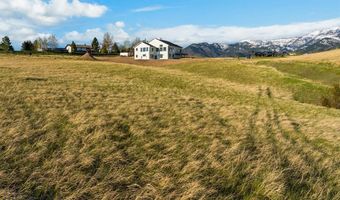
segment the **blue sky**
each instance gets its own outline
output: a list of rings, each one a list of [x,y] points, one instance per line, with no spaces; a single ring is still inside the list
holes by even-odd
[[[88,2],[96,2],[100,4],[107,5],[109,8],[108,12],[96,22],[103,23],[109,23],[116,20],[123,20],[132,27],[138,24],[142,24],[148,27],[161,27],[174,26],[186,24],[226,26],[258,26],[278,24],[284,24],[297,22],[316,21],[340,17],[340,0],[256,0],[185,0],[126,0],[122,1],[112,0],[98,0]],[[146,7],[151,7],[153,6],[159,6],[164,9],[147,12],[133,13],[130,10]]]
[[[340,26],[340,0],[334,0],[215,0],[91,0],[34,0],[1,0],[0,5],[0,20],[4,22],[4,28],[0,28],[0,36],[7,35],[12,36],[13,40],[18,43],[24,40],[56,33],[61,45],[74,40],[79,43],[89,43],[93,36],[102,37],[103,33],[110,32],[118,42],[137,37],[149,39],[153,37],[160,37],[174,41],[184,45],[194,42],[225,42],[229,43],[247,39],[272,39],[293,37],[311,32],[320,29]]]

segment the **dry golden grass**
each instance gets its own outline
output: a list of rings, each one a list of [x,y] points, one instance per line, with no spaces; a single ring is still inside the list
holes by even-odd
[[[340,64],[340,49],[336,49],[336,50],[329,51],[318,53],[309,54],[298,56],[293,56],[285,58],[282,60],[299,61],[305,61],[324,62],[334,62],[332,63]]]
[[[128,57],[109,56],[107,57],[98,57],[96,58],[100,61],[104,61],[114,63],[129,64],[147,66],[161,66],[174,65],[184,63],[188,63],[199,62],[208,59],[198,58],[189,58],[174,60],[134,60],[134,58]]]
[[[340,146],[340,111],[294,101],[290,83],[306,83],[298,78],[294,79],[270,67],[262,67],[243,61],[219,59],[204,59],[194,62],[187,60],[151,63],[116,64],[113,60],[97,61],[82,61],[72,57],[40,57],[6,56],[0,55],[0,196],[4,199],[191,199],[340,199]],[[313,83],[310,87],[320,87]]]

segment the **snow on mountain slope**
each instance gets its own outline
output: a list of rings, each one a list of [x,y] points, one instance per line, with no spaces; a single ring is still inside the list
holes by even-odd
[[[252,52],[265,51],[288,52],[297,52],[306,53],[322,51],[328,50],[340,47],[340,27],[334,27],[334,28],[316,31],[306,35],[300,37],[283,39],[269,40],[245,40],[235,44],[217,43],[210,44],[206,43],[193,44],[186,48],[184,51],[191,55],[195,55],[213,57],[242,55],[246,55]]]

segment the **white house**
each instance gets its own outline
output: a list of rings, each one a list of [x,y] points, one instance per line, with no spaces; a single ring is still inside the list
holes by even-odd
[[[88,48],[89,49],[92,49],[92,46],[84,44],[85,45],[82,45],[76,44],[77,52],[86,52]],[[71,44],[67,44],[65,48],[69,53],[72,53],[72,48]]]
[[[134,49],[134,58],[137,60],[161,59],[176,59],[181,58],[182,54],[182,47],[179,46],[168,41],[167,41],[160,39],[154,39],[149,42],[142,42],[135,46]]]
[[[160,54],[158,48],[148,43],[144,42],[140,42],[139,44],[134,47],[134,58],[137,60],[143,60],[158,59],[160,58]]]
[[[168,41],[160,39],[154,39],[148,43],[150,44],[157,47],[159,49],[160,55],[160,59],[176,59],[181,58],[182,51],[182,47]]]

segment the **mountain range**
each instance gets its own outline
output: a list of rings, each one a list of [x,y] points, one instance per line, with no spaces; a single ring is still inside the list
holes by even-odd
[[[340,27],[334,27],[336,28],[327,29],[313,32],[309,34],[299,37],[285,39],[267,40],[262,41],[258,40],[253,41],[251,40],[246,40],[236,43],[232,44],[222,43],[202,43],[192,44],[184,49],[184,53],[185,53],[191,56],[208,57],[216,57],[239,56],[248,56],[253,54],[256,52],[267,52],[290,53],[297,53],[301,54],[306,53],[311,53],[330,50],[336,48],[340,48]]]

